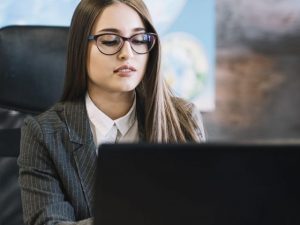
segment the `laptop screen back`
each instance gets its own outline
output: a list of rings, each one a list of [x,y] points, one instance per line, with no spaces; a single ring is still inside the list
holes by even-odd
[[[106,144],[99,147],[98,166],[97,171],[95,220],[97,225],[200,225],[223,224],[221,225],[262,224],[267,225],[300,224],[300,152],[298,146],[268,145],[251,145],[183,144]]]

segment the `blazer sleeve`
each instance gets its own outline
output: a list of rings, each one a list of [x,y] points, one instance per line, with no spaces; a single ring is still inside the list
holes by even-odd
[[[18,158],[19,172],[19,181],[21,189],[21,193],[23,212],[24,223],[27,225],[50,225],[54,224],[67,225],[93,225],[93,218],[86,219],[81,221],[76,221],[74,210],[72,205],[68,202],[64,192],[53,162],[52,162],[46,147],[43,132],[38,122],[32,117],[25,119],[21,132],[20,153]]]

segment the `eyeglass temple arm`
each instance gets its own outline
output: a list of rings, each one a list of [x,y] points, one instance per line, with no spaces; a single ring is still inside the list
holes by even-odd
[[[89,35],[88,38],[88,40],[95,40],[95,36],[97,35]]]

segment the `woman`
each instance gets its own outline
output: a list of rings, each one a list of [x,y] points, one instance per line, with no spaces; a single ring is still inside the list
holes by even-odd
[[[201,117],[193,105],[173,96],[163,80],[159,72],[160,60],[160,48],[158,35],[152,25],[148,11],[142,0],[82,0],[74,12],[70,29],[65,87],[62,100],[46,112],[36,117],[26,119],[22,131],[20,155],[18,161],[20,169],[20,181],[22,197],[24,218],[26,224],[92,224],[94,191],[93,187],[95,176],[97,146],[105,142],[136,142],[140,141],[151,142],[199,142],[204,141],[204,134]]]

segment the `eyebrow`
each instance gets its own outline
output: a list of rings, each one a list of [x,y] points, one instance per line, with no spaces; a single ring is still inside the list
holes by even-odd
[[[117,33],[121,33],[121,31],[115,28],[104,28],[106,29],[102,29],[98,31],[97,32],[97,33],[108,32]],[[145,28],[139,27],[141,28],[135,28],[131,31],[136,32],[145,31]]]

